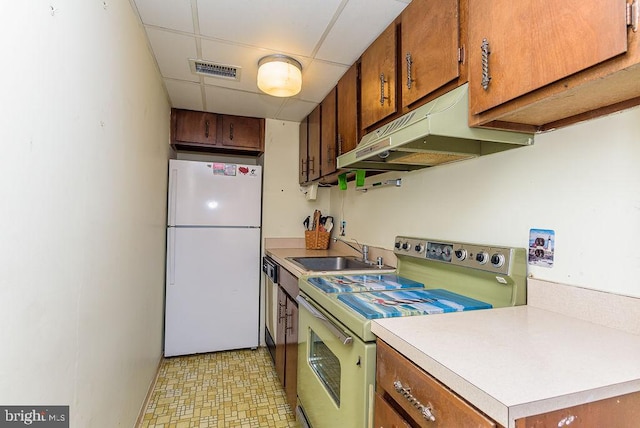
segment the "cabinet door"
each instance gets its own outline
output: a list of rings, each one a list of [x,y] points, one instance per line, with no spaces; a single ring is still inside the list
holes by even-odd
[[[320,176],[320,161],[321,163],[320,156],[321,132],[321,107],[319,104],[308,117],[308,181],[317,180]]]
[[[336,88],[333,88],[321,103],[321,136],[320,140],[321,148],[321,176],[325,176],[334,173],[337,169],[336,159],[337,155],[336,100]]]
[[[363,130],[369,127],[397,111],[396,96],[396,25],[394,21],[366,50],[361,57],[361,118]]]
[[[459,48],[459,11],[458,0],[413,0],[401,14],[401,42],[402,48],[400,60],[401,70],[402,104],[406,107],[449,82],[457,78],[459,74],[458,52]]]
[[[264,123],[263,119],[237,116],[221,115],[220,142],[225,147],[237,149],[244,149],[261,152],[264,151]]]
[[[623,395],[554,411],[540,415],[530,416],[516,420],[516,428],[572,427],[636,427],[640,418],[640,392]]]
[[[276,343],[276,356],[275,361],[276,371],[280,381],[283,386],[285,385],[286,349],[286,337],[287,301],[288,297],[281,287],[278,287],[278,306],[277,310]]]
[[[304,118],[300,123],[299,132],[299,183],[303,184],[307,183],[308,179],[308,119]]]
[[[337,133],[338,153],[343,154],[355,148],[358,142],[358,132],[359,128],[358,119],[358,63],[352,65],[339,81],[337,85]]]
[[[298,344],[298,308],[296,304],[292,299],[288,299],[287,303],[286,350],[285,375],[285,390],[287,401],[292,409],[295,409],[297,400],[297,366]]]
[[[472,114],[477,114],[625,52],[627,48],[625,0],[596,0],[588,1],[568,0],[560,2],[553,0],[524,0],[516,2],[508,0],[474,0],[469,2],[469,62],[470,108]]]
[[[172,143],[177,144],[214,145],[216,144],[217,114],[195,111],[174,109],[172,112],[172,121],[174,126]]]

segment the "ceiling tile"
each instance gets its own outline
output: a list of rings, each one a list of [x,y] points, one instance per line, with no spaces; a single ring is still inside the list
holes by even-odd
[[[210,1],[198,0],[198,9],[200,33],[206,36],[253,46],[257,46],[292,55],[311,56],[319,40],[332,20],[342,0],[306,0],[302,1],[280,0],[259,1],[251,0],[226,0]]]
[[[146,25],[152,25],[170,29],[192,33],[194,31],[191,4],[191,0],[176,0],[168,1],[146,0],[135,0],[142,22]]]
[[[303,86],[301,92],[297,98],[318,103],[323,100],[329,91],[337,84],[338,80],[342,77],[349,67],[340,65],[318,61],[314,61],[305,69],[303,69]],[[305,80],[307,83],[305,86]]]
[[[265,118],[274,118],[284,102],[282,98],[273,97],[269,95],[238,91],[215,86],[205,86],[206,100],[206,110],[210,112],[221,113],[243,116]]]
[[[291,98],[286,100],[274,119],[299,122],[311,113],[318,103]]]
[[[402,11],[408,3],[395,0],[350,0],[345,7],[317,53],[316,58],[345,64],[353,64],[360,56],[366,47],[370,45],[377,37]],[[375,28],[377,32],[371,30]],[[345,43],[346,39],[350,43]]]
[[[202,93],[200,84],[196,83],[182,81],[169,79],[165,79],[165,85],[170,98],[172,107],[193,110],[203,110]]]
[[[201,41],[202,53],[201,59],[223,64],[241,67],[241,73],[240,81],[210,77],[204,77],[205,83],[213,85],[254,92],[259,92],[256,82],[257,80],[257,66],[259,59],[276,52],[266,51],[262,49],[204,39]],[[302,57],[296,57],[304,69],[309,60]]]
[[[153,28],[147,28],[147,33],[156,59],[163,77],[191,81],[200,81],[199,77],[191,72],[187,58],[197,58],[195,38]]]
[[[168,0],[133,0],[146,30],[150,45],[165,83],[173,107],[247,116],[299,121],[315,108],[372,41],[393,21],[410,0]],[[294,97],[283,99],[269,96],[259,91],[256,84],[257,64],[260,58],[274,53],[289,54],[302,64],[303,84],[301,93]],[[188,60],[193,58],[241,67],[240,82],[197,75],[191,72]]]

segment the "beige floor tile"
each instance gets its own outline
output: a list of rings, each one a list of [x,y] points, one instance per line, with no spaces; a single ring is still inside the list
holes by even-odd
[[[158,379],[139,428],[149,428],[170,427],[182,428],[201,427],[246,428],[298,427],[293,413],[287,404],[283,389],[280,385],[268,352],[265,347],[254,350],[239,350],[165,359],[162,363]]]

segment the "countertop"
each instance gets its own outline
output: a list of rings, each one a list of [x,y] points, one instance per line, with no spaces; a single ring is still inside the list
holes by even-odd
[[[494,309],[434,315],[374,320],[371,324],[372,332],[506,428],[514,427],[516,419],[628,393],[640,390],[640,336],[530,305]]]
[[[265,249],[265,254],[275,260],[278,264],[286,269],[295,276],[298,277],[309,274],[309,272],[301,268],[287,259],[289,257],[313,257],[336,256],[352,256],[354,253],[338,249],[316,250],[307,250],[303,248],[277,248],[269,249]],[[328,273],[330,272],[317,272],[319,274]]]
[[[346,245],[338,243],[338,245],[333,246],[326,250],[309,250],[297,247],[273,248],[266,245],[264,252],[281,266],[297,277],[311,274],[315,275],[338,274],[354,274],[366,272],[371,272],[371,270],[361,271],[315,271],[311,272],[303,269],[286,258],[291,257],[313,257],[336,256],[360,256],[357,252]],[[370,257],[373,259],[379,255],[384,255],[385,264],[395,266],[395,257],[391,251],[370,247]],[[396,269],[376,270],[375,273],[383,273],[393,271]]]

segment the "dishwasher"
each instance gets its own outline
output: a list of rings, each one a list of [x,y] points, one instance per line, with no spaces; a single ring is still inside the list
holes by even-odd
[[[266,293],[265,300],[265,340],[267,347],[272,359],[275,364],[275,337],[277,322],[278,288],[279,265],[273,260],[265,255],[262,262],[262,270],[265,274],[265,289]]]

